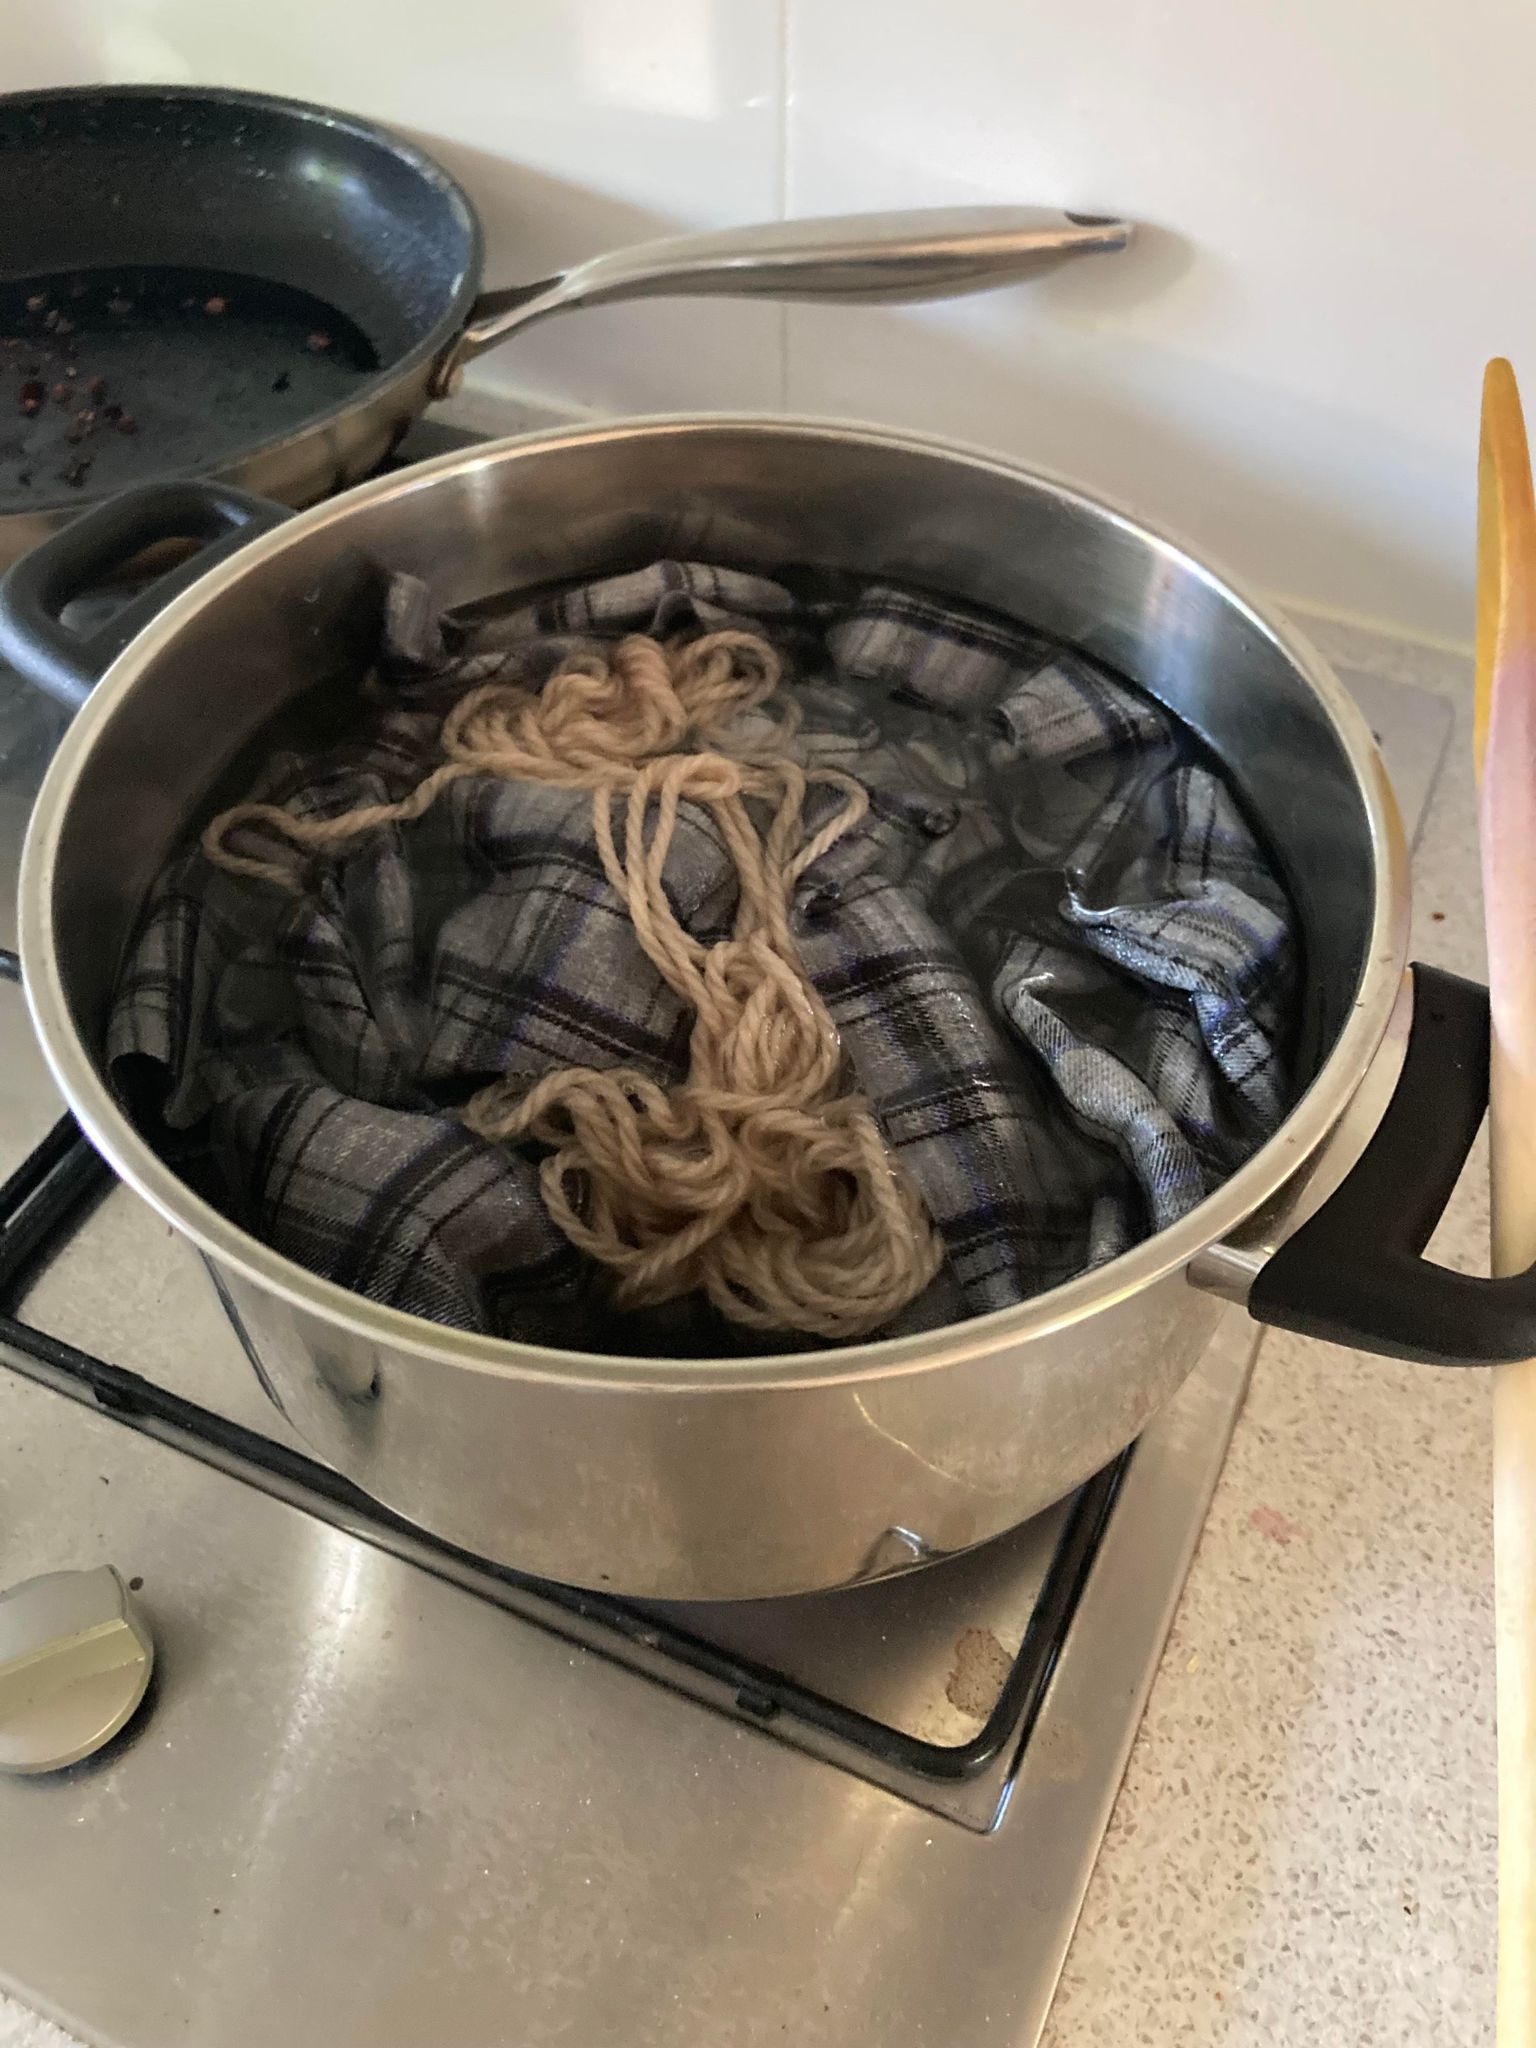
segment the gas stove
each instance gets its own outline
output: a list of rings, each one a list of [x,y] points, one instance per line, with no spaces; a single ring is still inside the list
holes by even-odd
[[[95,1757],[44,1776],[0,1776],[0,1985],[87,2040],[119,2048],[461,2044],[646,2048],[782,2042],[860,2048],[1036,2042],[1252,1366],[1259,1329],[1233,1309],[1186,1387],[1117,1464],[1035,1521],[967,1556],[848,1592],[731,1607],[636,1604],[536,1581],[447,1546],[378,1506],[309,1455],[265,1397],[196,1254],[103,1168],[65,1115],[30,1033],[13,955],[0,950],[0,1587],[50,1571],[116,1566],[156,1643],[155,1677],[134,1720]],[[1345,672],[1376,729],[1411,832],[1426,803],[1448,737],[1449,707],[1422,692]],[[24,821],[62,724],[55,709],[0,674],[0,900],[9,905]],[[406,455],[454,444],[437,428]]]

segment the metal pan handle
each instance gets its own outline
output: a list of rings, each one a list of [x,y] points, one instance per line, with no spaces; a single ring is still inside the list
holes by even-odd
[[[81,514],[19,559],[0,581],[0,661],[74,711],[79,708],[111,662],[168,603],[218,563],[290,515],[286,508],[213,480],[172,479],[147,484],[113,497]],[[91,631],[75,631],[63,622],[62,613],[71,602],[97,590],[155,544],[181,541],[201,542],[195,553],[151,580]]]
[[[1412,1016],[1402,1068],[1376,1132],[1336,1191],[1258,1268],[1246,1302],[1256,1320],[1367,1351],[1435,1364],[1488,1365],[1536,1356],[1536,1270],[1494,1279],[1454,1272],[1421,1257],[1460,1175],[1487,1108],[1489,1075],[1489,997],[1486,988],[1418,962],[1412,968]]]
[[[481,296],[435,373],[434,397],[452,394],[468,361],[538,320],[581,306],[649,297],[729,296],[904,303],[982,291],[1041,275],[1074,256],[1124,249],[1133,231],[1123,220],[1029,208],[974,206],[772,222],[740,229],[670,238],[603,255],[550,279]]]

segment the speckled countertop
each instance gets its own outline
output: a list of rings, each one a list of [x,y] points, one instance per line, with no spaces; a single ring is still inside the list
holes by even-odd
[[[1493,2041],[1495,1785],[1488,1376],[1400,1365],[1277,1334],[1266,1342],[1093,1881],[1046,2037],[1050,2048],[1302,2048],[1395,2048],[1408,2040],[1479,2048]],[[1441,692],[1457,702],[1460,728],[1422,832],[1416,862],[1416,954],[1469,974],[1482,970],[1478,875],[1468,758],[1469,664],[1429,649],[1303,620],[1331,658]],[[1475,1266],[1486,1242],[1481,1156],[1475,1157],[1434,1247],[1440,1257]],[[0,2048],[68,2048],[67,2036],[0,1997]]]

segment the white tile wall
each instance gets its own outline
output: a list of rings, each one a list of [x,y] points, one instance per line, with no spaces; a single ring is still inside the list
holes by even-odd
[[[59,0],[8,15],[0,85],[156,76],[248,83],[350,105],[411,128],[460,171],[486,213],[495,283],[544,270],[630,236],[780,213],[985,197],[1122,210],[1149,224],[1134,254],[963,306],[905,313],[712,305],[607,309],[540,330],[476,374],[492,383],[602,410],[773,404],[916,422],[1059,465],[1182,528],[1258,583],[1319,603],[1456,636],[1468,625],[1477,390],[1483,358],[1536,336],[1536,138],[1526,102],[1536,59],[1536,11],[1499,0],[1294,0],[1283,8],[1204,0],[470,0]]]
[[[1536,149],[1514,111],[1521,86],[1479,72],[1479,38],[1498,24],[1506,59],[1536,57],[1536,15],[1474,0],[1452,10],[1405,0],[1297,0],[1285,7],[1233,7],[1228,0],[1073,0],[1065,6],[986,0],[796,0],[789,41],[787,196],[793,210],[1005,195],[1126,213],[1149,224],[1135,255],[1028,290],[875,325],[868,314],[793,313],[787,391],[793,406],[918,421],[1063,467],[1183,529],[1262,585],[1452,635],[1466,631],[1479,377],[1484,357],[1536,337],[1536,271],[1513,254],[1536,225]]]

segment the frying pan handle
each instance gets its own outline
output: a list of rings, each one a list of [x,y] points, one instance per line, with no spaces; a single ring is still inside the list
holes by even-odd
[[[1412,968],[1412,1018],[1404,1060],[1394,1091],[1374,1135],[1339,1187],[1261,1266],[1248,1291],[1248,1310],[1257,1320],[1368,1351],[1435,1364],[1487,1365],[1536,1356],[1536,1271],[1492,1279],[1451,1271],[1421,1257],[1454,1189],[1483,1119],[1488,1098],[1490,1013],[1487,988],[1417,962]]]
[[[80,707],[109,665],[166,604],[249,541],[291,515],[286,508],[213,480],[169,479],[134,488],[81,514],[18,560],[0,581],[0,660],[74,711]],[[70,602],[98,590],[150,546],[173,541],[201,542],[196,552],[139,589],[94,630],[76,631],[63,623],[62,614]]]
[[[1042,274],[1073,256],[1124,249],[1133,228],[1122,220],[1029,208],[975,206],[779,221],[722,232],[680,236],[602,255],[549,280],[482,296],[436,370],[434,396],[448,396],[457,386],[465,363],[533,322],[580,306],[648,297],[749,296],[785,300],[904,303],[987,290]]]

